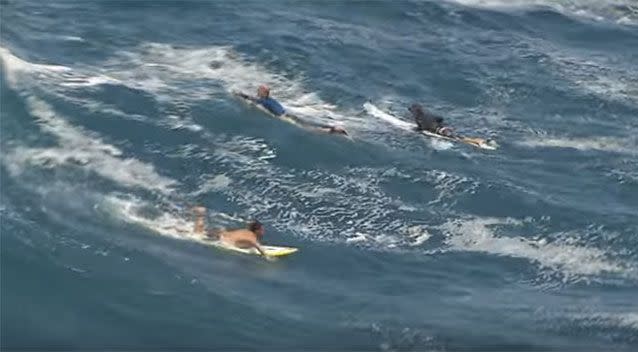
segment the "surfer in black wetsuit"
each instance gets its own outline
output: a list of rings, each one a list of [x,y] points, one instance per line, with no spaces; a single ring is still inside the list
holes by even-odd
[[[408,109],[411,113],[417,125],[416,130],[419,131],[426,131],[448,137],[453,137],[453,132],[451,128],[443,125],[443,117],[438,116],[431,113],[423,109],[421,105],[416,103],[411,105]]]

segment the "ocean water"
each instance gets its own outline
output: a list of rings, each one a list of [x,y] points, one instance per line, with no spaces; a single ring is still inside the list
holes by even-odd
[[[308,1],[54,1],[2,0],[1,8],[0,83],[1,349],[6,350],[335,350],[395,351],[518,350],[637,350],[638,343],[638,4],[634,1],[501,0],[330,2]],[[255,256],[236,255],[207,246],[200,237],[173,229],[191,229],[190,206],[206,205],[209,227],[241,227],[252,218],[266,225],[265,243],[299,247],[300,252],[272,263]],[[251,92],[264,82],[289,110],[310,121],[340,125],[350,130],[351,139],[313,133],[269,117],[231,97],[232,90]],[[405,106],[420,101],[463,134],[493,138],[501,146],[494,152],[429,138],[412,133]]]

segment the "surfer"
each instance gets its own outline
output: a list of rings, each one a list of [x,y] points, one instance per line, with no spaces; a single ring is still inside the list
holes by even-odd
[[[413,118],[417,124],[416,131],[433,133],[443,137],[456,140],[465,143],[473,145],[480,148],[494,150],[498,145],[493,140],[473,137],[466,137],[455,133],[453,129],[443,124],[443,117],[433,114],[426,110],[419,104],[414,103],[408,109],[411,113]]]
[[[253,220],[248,224],[246,229],[226,230],[206,230],[205,225],[205,220],[206,208],[204,207],[198,206],[193,208],[193,212],[195,216],[194,233],[206,235],[209,239],[218,240],[226,244],[240,248],[255,248],[262,256],[267,257],[267,255],[261,246],[260,241],[263,237],[265,230],[263,226],[259,221]]]
[[[438,116],[431,113],[426,110],[419,104],[414,103],[408,109],[411,113],[417,125],[416,130],[419,131],[426,131],[438,134],[444,136],[449,137],[453,137],[453,131],[450,127],[444,126],[443,121],[443,117]]]
[[[348,135],[345,129],[336,126],[314,125],[303,121],[296,116],[288,113],[279,102],[270,96],[270,89],[265,85],[259,85],[257,92],[257,97],[253,97],[243,93],[236,93],[242,98],[250,100],[255,103],[262,106],[275,116],[279,117],[284,116],[294,121],[294,123],[298,124],[305,128],[316,131],[334,134],[339,134]]]

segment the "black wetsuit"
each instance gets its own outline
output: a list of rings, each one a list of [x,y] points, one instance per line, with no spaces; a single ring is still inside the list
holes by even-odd
[[[409,109],[417,125],[417,130],[420,131],[425,130],[434,133],[438,133],[438,130],[443,127],[443,118],[423,110],[421,106],[417,104],[413,104]]]

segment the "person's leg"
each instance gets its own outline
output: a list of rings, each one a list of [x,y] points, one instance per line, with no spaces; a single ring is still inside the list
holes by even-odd
[[[203,234],[205,231],[205,221],[206,207],[197,206],[193,208],[193,213],[195,217],[194,227],[193,231],[194,233]]]
[[[340,134],[345,135],[347,136],[348,134],[346,130],[344,128],[336,126],[330,126],[328,129],[328,133],[335,134]]]
[[[164,228],[162,229],[174,231],[181,234],[186,234],[190,232],[176,226],[166,226],[161,228]]]
[[[437,133],[439,134],[448,137],[453,137],[453,130],[449,127],[445,126],[437,128]]]
[[[319,132],[322,132],[332,134],[339,134],[347,136],[348,134],[345,129],[341,128],[342,127],[330,126],[318,126],[320,127],[315,126],[311,126],[306,128]]]

